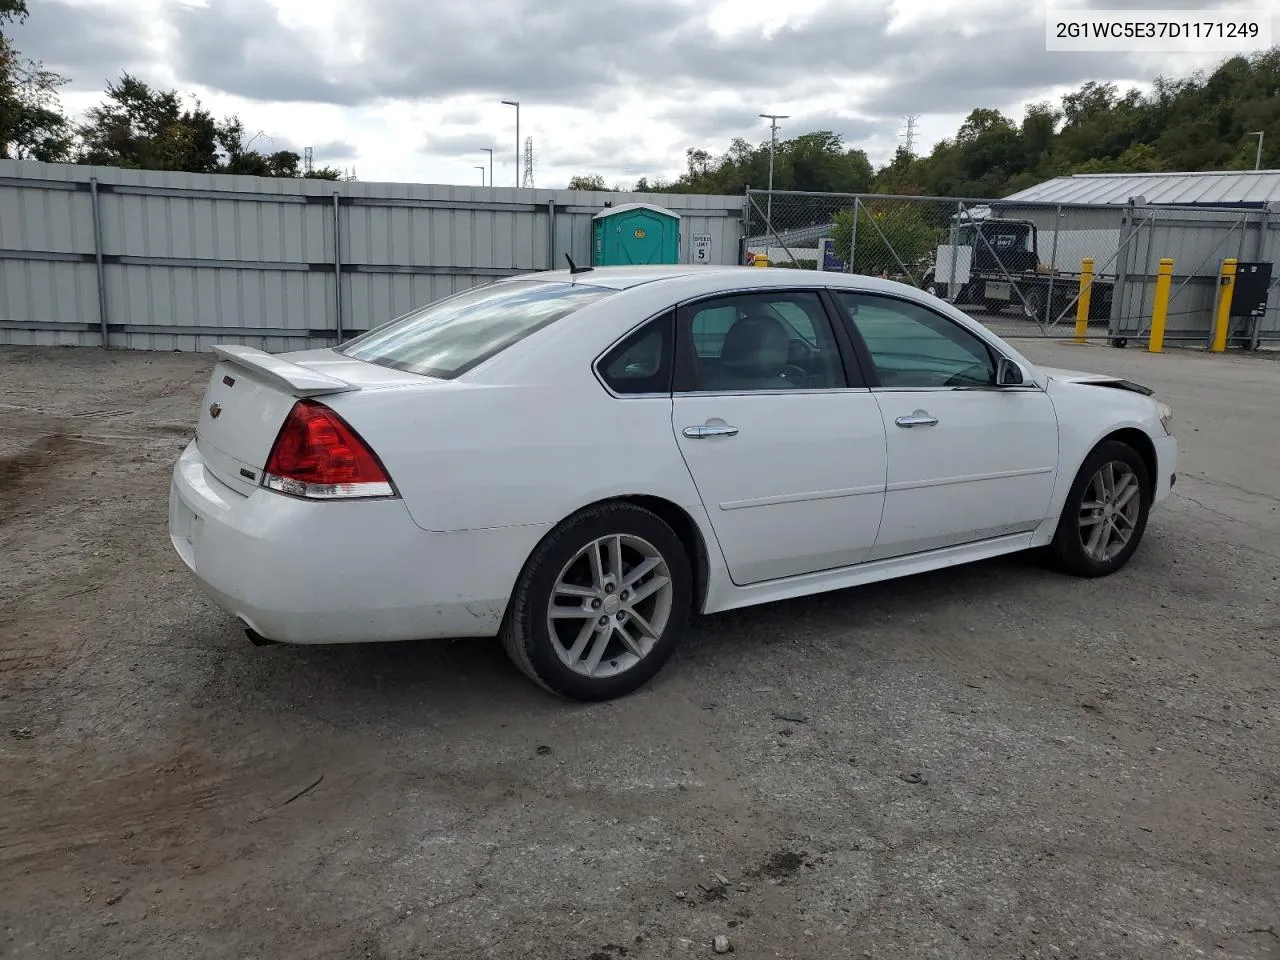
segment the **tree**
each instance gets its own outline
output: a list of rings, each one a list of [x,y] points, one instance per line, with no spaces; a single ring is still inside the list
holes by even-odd
[[[82,142],[80,162],[128,168],[212,173],[220,170],[218,127],[211,114],[196,101],[194,108],[185,108],[177,92],[155,90],[142,81],[125,72],[118,83],[108,85],[106,102],[88,110],[87,121],[77,129]]]
[[[2,29],[6,24],[24,21],[28,14],[25,0],[0,0],[0,158],[32,159],[46,161],[59,161],[69,158],[73,132],[61,110],[56,90],[66,82],[65,78],[45,69],[40,62],[23,56],[13,45]]]
[[[602,175],[598,174],[591,174],[587,175],[576,175],[570,178],[567,189],[571,190],[594,191],[605,191],[609,189]]]
[[[904,265],[914,280],[919,281],[923,275],[925,265],[946,233],[946,228],[928,223],[920,204],[914,201],[884,200],[869,204],[859,204],[856,238],[853,229],[853,210],[850,206],[835,213],[831,235],[834,255],[849,264],[853,272],[865,274],[898,273]]]
[[[241,120],[233,114],[219,122],[196,100],[189,108],[175,91],[158,90],[125,72],[119,82],[108,86],[106,101],[88,112],[87,121],[80,126],[79,162],[138,169],[173,170],[202,173],[223,173],[280,178],[343,179],[341,171],[328,166],[303,173],[301,156],[292,149],[266,153],[254,149]]]

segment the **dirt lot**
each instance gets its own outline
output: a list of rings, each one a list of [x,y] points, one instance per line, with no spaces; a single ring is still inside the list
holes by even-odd
[[[1022,342],[1034,360],[1126,374],[1157,387],[1175,408],[1184,454],[1178,485],[1128,570],[1103,582],[1075,582],[1018,558],[706,619],[652,687],[622,702],[586,707],[553,701],[517,675],[494,643],[468,642],[318,649],[255,648],[196,589],[166,539],[168,472],[194,421],[209,357],[0,348],[0,956],[51,958],[494,958],[593,960],[711,956],[713,936],[728,936],[739,958],[1280,957],[1280,362]]]

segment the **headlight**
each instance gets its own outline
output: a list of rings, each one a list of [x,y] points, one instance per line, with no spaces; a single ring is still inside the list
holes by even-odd
[[[1159,417],[1167,435],[1172,435],[1171,426],[1173,415],[1171,408],[1163,402],[1159,402],[1158,407]]]

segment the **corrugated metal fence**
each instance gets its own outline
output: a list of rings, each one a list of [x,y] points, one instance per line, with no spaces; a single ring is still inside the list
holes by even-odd
[[[1174,264],[1165,341],[1194,346],[1207,345],[1212,335],[1214,313],[1219,293],[1219,272],[1224,258],[1275,265],[1280,258],[1280,217],[1270,208],[1203,208],[1154,206],[1134,202],[1120,208],[1124,248],[1118,269],[1120,280],[1112,337],[1142,340],[1148,337],[1160,258],[1173,258]],[[1256,318],[1232,317],[1229,344],[1250,347],[1280,343],[1280,300],[1275,291],[1280,282],[1280,270],[1273,270],[1265,314]]]
[[[711,263],[740,263],[743,199],[723,196],[614,194],[572,191],[268,179],[241,176],[189,174],[0,160],[0,343],[94,345],[149,349],[204,350],[216,342],[237,342],[276,352],[332,344],[430,301],[498,277],[566,266],[566,252],[581,264],[590,263],[592,216],[609,204],[648,200],[681,215],[681,257],[691,260],[694,235],[711,235]]]

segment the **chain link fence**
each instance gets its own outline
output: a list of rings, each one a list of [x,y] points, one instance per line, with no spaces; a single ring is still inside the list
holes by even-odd
[[[1163,256],[1176,259],[1174,290],[1169,309],[1168,341],[1190,345],[1209,342],[1218,272],[1223,257],[1274,259],[1268,211],[1151,207],[1137,201],[1121,206],[1031,203],[993,200],[748,190],[744,254],[748,263],[880,276],[922,288],[952,303],[1004,337],[1075,337],[1078,317],[1085,316],[1084,336],[1122,346],[1149,336],[1156,276]],[[1250,330],[1233,336],[1232,343],[1266,343],[1280,317],[1274,309]]]

